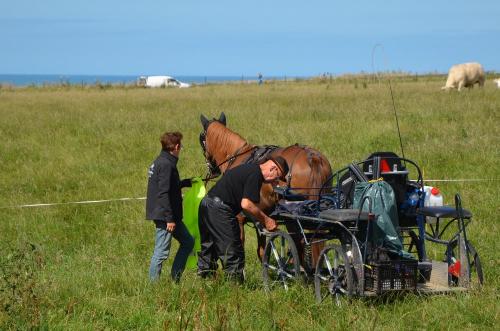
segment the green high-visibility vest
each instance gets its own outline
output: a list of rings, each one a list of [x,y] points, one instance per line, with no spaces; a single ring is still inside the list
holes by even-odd
[[[186,227],[195,240],[193,251],[189,257],[186,266],[188,268],[197,268],[197,253],[201,250],[199,229],[198,226],[198,210],[200,202],[206,194],[206,189],[201,178],[197,177],[192,179],[192,187],[185,192],[183,198],[183,221]]]

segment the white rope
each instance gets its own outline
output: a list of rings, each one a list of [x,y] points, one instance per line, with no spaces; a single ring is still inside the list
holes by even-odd
[[[145,200],[147,197],[137,197],[135,198],[123,198],[111,199],[99,200],[79,201],[69,202],[47,203],[29,204],[9,206],[0,207],[0,209],[13,208],[22,208],[41,207],[62,205],[79,204],[90,204],[103,203],[117,201]],[[423,182],[476,182],[495,181],[499,181],[500,179],[427,179]]]
[[[497,181],[500,179],[425,179],[424,182],[473,182],[492,181]]]
[[[137,198],[123,198],[111,199],[101,200],[79,201],[69,202],[49,203],[29,204],[12,206],[8,206],[0,207],[0,209],[11,208],[24,208],[37,207],[54,206],[59,205],[80,204],[90,204],[101,203],[117,201],[143,200],[147,199],[145,198],[147,197],[139,197]]]

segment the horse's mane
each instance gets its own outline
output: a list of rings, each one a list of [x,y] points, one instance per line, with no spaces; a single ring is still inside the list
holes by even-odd
[[[217,150],[221,151],[225,151],[225,153],[230,153],[234,152],[239,148],[243,146],[246,141],[243,137],[236,133],[232,131],[222,124],[214,120],[209,126],[207,132],[207,145],[210,149],[211,146],[217,146]],[[210,152],[215,153],[215,149]]]

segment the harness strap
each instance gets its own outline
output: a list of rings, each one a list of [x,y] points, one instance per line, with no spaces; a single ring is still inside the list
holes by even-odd
[[[292,173],[293,166],[295,161],[300,153],[299,151],[298,154],[297,152],[289,165],[289,169],[288,173],[286,177],[286,182],[288,187],[291,187]],[[286,150],[292,147],[299,147],[305,149],[305,146],[300,145],[296,143],[297,144],[295,144],[284,149]]]
[[[225,160],[217,165],[216,168],[219,169],[223,165],[227,163],[226,169],[230,167],[238,157],[247,153],[257,148],[257,146],[253,146],[249,149],[246,150],[242,152],[241,151],[244,147],[250,145],[246,141],[245,144],[239,148],[238,148],[236,152]],[[219,176],[221,174],[216,174],[211,173],[207,174],[206,179],[207,181],[215,178]]]
[[[253,163],[257,163],[259,162],[268,156],[268,155],[279,147],[274,145],[266,145],[262,146],[256,146],[255,148],[249,157],[242,163],[246,164]]]
[[[244,147],[248,146],[248,142],[245,142],[245,144],[236,150],[231,157],[230,156],[228,160],[226,160],[228,164],[227,163],[226,169],[230,168],[236,159],[238,157],[242,155],[247,153],[252,150],[256,148],[254,147],[252,147],[248,150],[244,152],[241,152],[241,151]]]
[[[247,159],[242,162],[242,164],[256,163],[259,162],[269,155],[270,153],[279,148],[279,146],[273,145],[257,146],[253,146],[249,149],[242,152],[241,151],[244,147],[250,145],[246,142],[244,145],[239,148],[235,153],[219,164],[218,163],[217,168],[227,163],[226,169],[230,167],[238,157],[247,153],[252,152]],[[208,172],[203,180],[207,186],[208,181],[212,180],[218,177],[221,174],[213,173]]]

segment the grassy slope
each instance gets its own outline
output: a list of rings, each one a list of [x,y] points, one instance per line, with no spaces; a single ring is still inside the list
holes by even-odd
[[[267,294],[262,290],[260,268],[255,255],[253,234],[248,228],[247,261],[247,282],[242,288],[218,281],[202,282],[189,270],[180,286],[172,284],[165,278],[156,286],[148,285],[147,270],[153,242],[153,227],[143,220],[144,201],[116,202],[92,205],[69,205],[28,209],[0,208],[0,329],[38,327],[69,329],[271,329],[395,328],[412,329],[493,329],[498,322],[499,252],[498,235],[498,181],[476,183],[444,183],[440,185],[449,204],[455,191],[461,193],[466,207],[472,210],[475,216],[469,233],[481,254],[487,282],[485,288],[460,295],[425,297],[408,296],[384,302],[358,300],[339,308],[331,304],[315,305],[312,286],[297,287],[290,291]],[[201,175],[205,170],[198,139],[200,130],[199,115],[218,116],[222,110],[227,114],[229,127],[256,144],[308,144],[324,152],[336,169],[378,150],[400,151],[388,85],[352,79],[348,81],[296,82],[256,85],[228,85],[196,87],[191,89],[129,89],[59,88],[0,90],[0,207],[27,203],[72,201],[145,196],[146,168],[159,151],[158,136],[164,131],[178,129],[185,134],[183,154],[179,164],[181,176]],[[461,93],[443,93],[438,89],[443,82],[422,79],[394,82],[393,86],[406,156],[422,165],[426,178],[499,178],[500,94],[490,86]]]

